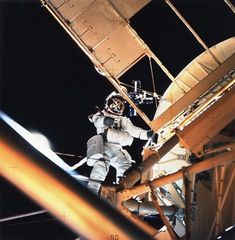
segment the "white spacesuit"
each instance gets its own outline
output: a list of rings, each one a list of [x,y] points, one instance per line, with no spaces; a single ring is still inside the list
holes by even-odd
[[[131,167],[131,163],[132,159],[128,152],[121,147],[125,146],[129,146],[133,143],[133,138],[138,138],[143,140],[147,140],[153,134],[152,130],[148,131],[138,127],[134,126],[129,118],[122,116],[125,106],[125,102],[121,95],[113,92],[106,98],[104,110],[98,112],[92,116],[91,120],[94,124],[97,130],[97,135],[88,140],[88,152],[87,156],[88,160],[87,163],[89,166],[93,166],[90,176],[91,181],[88,182],[88,187],[92,190],[97,193],[98,192],[102,182],[104,181],[108,173],[110,165],[116,169],[116,182],[118,183],[119,179],[122,178],[126,170]]]

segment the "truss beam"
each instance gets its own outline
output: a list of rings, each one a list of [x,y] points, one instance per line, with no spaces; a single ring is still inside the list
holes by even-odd
[[[218,133],[232,121],[235,117],[235,112],[233,106],[235,99],[235,86],[233,88],[224,93],[224,95],[217,100],[213,105],[208,108],[198,117],[182,130],[182,131],[177,129],[177,134],[180,139],[180,143],[185,147],[191,150],[195,154],[200,158],[204,153],[204,146]],[[200,131],[196,130],[200,127]]]
[[[185,168],[181,170],[176,172],[156,179],[151,181],[151,186],[155,188],[157,188],[176,181],[183,178],[183,175],[186,171],[189,176],[193,174],[196,174],[200,172],[205,171],[218,166],[224,163],[234,161],[235,157],[235,151],[233,148],[232,150],[222,154],[200,162]],[[144,183],[137,186],[131,187],[133,188],[123,190],[118,193],[118,200],[122,202],[127,200],[135,196],[141,195],[151,191],[151,190],[148,183]]]

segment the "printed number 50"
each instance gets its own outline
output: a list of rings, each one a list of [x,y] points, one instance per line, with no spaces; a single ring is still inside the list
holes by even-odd
[[[109,239],[114,240],[119,240],[119,236],[117,235],[111,235],[111,238]]]

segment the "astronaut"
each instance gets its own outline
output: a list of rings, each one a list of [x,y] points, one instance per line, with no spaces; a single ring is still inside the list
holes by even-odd
[[[90,176],[90,180],[88,183],[89,188],[96,193],[98,193],[102,182],[104,181],[108,173],[110,165],[116,169],[116,184],[122,178],[126,170],[130,168],[131,166],[132,159],[128,152],[122,147],[127,146],[131,146],[134,137],[143,140],[148,140],[152,136],[153,132],[152,130],[147,130],[134,126],[129,118],[122,116],[125,108],[125,101],[120,94],[113,92],[106,98],[104,109],[93,115],[90,119],[96,128],[97,134],[87,141],[87,163],[89,166],[93,166]]]

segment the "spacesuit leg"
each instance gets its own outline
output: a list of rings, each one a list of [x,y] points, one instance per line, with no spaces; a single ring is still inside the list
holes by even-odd
[[[101,159],[96,161],[90,174],[90,180],[88,183],[88,188],[92,190],[93,192],[98,193],[102,182],[104,181],[108,173],[109,168],[109,164],[107,160],[103,159]],[[92,181],[93,180],[95,181]]]
[[[120,182],[119,181],[123,176],[126,170],[130,168],[131,166],[131,157],[127,151],[123,149],[119,149],[115,151],[115,153],[112,158],[110,163],[116,170],[116,183]]]

